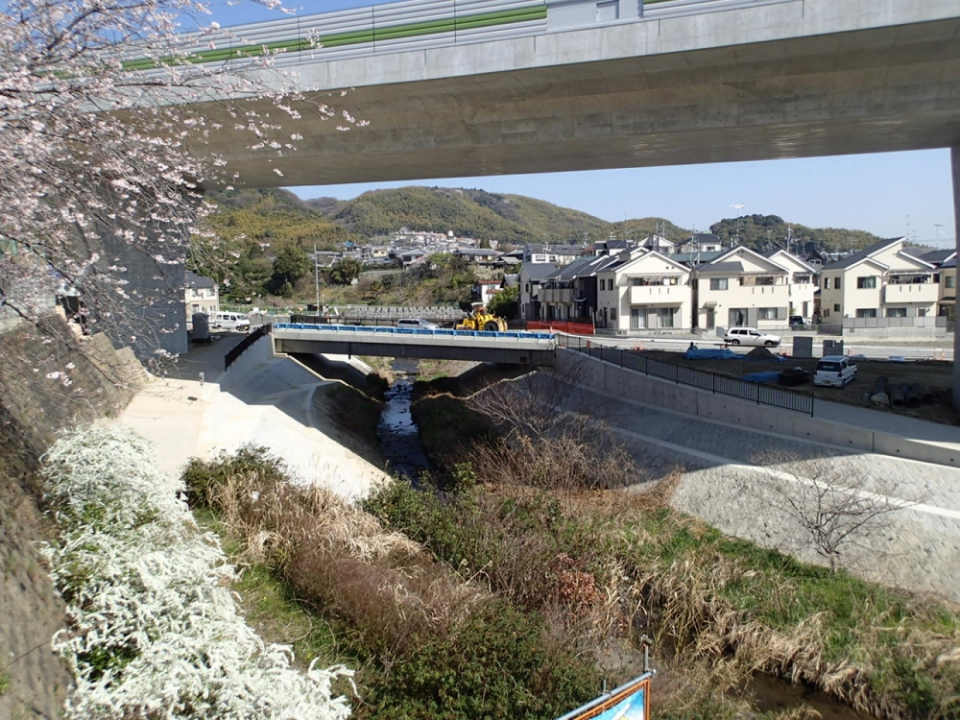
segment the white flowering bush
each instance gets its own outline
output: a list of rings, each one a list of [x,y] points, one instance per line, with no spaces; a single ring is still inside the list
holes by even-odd
[[[288,646],[265,645],[239,614],[227,582],[235,575],[214,536],[200,531],[182,499],[183,487],[156,471],[149,444],[128,430],[117,427],[91,427],[62,437],[46,455],[45,476],[52,512],[62,531],[58,542],[46,547],[54,582],[67,603],[69,626],[56,634],[53,647],[69,662],[77,682],[66,709],[67,718],[87,719],[114,718],[292,719],[331,720],[349,717],[350,709],[345,696],[334,697],[332,683],[339,677],[352,678],[352,671],[341,666],[324,669],[312,666],[304,673],[291,667],[292,653]]]

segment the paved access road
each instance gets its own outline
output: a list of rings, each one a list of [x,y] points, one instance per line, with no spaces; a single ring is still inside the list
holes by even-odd
[[[870,358],[885,359],[891,357],[902,357],[906,359],[931,359],[954,360],[953,338],[937,341],[925,340],[913,342],[905,340],[888,341],[862,340],[847,337],[842,339],[844,343],[844,354],[862,355]],[[629,337],[598,336],[592,337],[578,336],[580,340],[573,341],[584,343],[588,341],[594,344],[627,349],[632,349],[640,345],[647,350],[684,352],[693,341],[700,348],[719,347],[723,346],[722,338],[690,335],[677,337],[667,336]],[[828,339],[841,340],[841,338],[814,337],[813,357],[822,357],[823,341]],[[793,354],[792,337],[784,337],[782,344],[778,347],[770,350]],[[748,347],[729,348],[735,352],[745,354],[754,348]]]

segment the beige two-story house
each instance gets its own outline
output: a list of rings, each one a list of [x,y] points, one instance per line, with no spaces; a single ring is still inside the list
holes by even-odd
[[[844,318],[896,318],[935,316],[941,290],[934,279],[936,269],[933,265],[904,251],[905,237],[882,240],[847,257],[823,267],[820,274],[821,292],[821,315],[825,323],[841,323]]]
[[[769,259],[786,268],[789,273],[788,286],[789,312],[788,316],[801,315],[806,322],[810,322],[815,308],[815,297],[818,286],[817,268],[793,254],[782,249],[763,254]]]
[[[957,259],[955,255],[939,267],[939,291],[938,315],[946,318],[949,323],[956,320],[957,271]]]
[[[205,314],[209,315],[220,310],[218,288],[216,282],[211,278],[197,275],[187,269],[184,274],[184,299],[186,310],[188,327],[192,325],[192,315],[197,314]]]
[[[735,247],[721,254],[709,262],[694,267],[694,326],[707,330],[713,329],[719,325],[725,327],[746,326],[761,329],[772,329],[787,325],[790,312],[790,288],[791,270],[780,263],[746,247]]]
[[[621,333],[636,331],[666,329],[690,329],[692,291],[690,283],[690,268],[657,251],[635,251],[624,251],[612,262],[597,270],[597,302],[600,318],[597,325]]]

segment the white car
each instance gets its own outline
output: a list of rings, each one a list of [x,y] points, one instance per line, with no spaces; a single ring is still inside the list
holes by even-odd
[[[856,379],[857,367],[850,358],[843,356],[824,356],[819,360],[814,377],[814,384],[822,386],[844,387],[848,383]]]
[[[433,330],[440,329],[437,324],[418,318],[404,318],[397,320],[396,324],[398,328],[405,328]]]
[[[758,331],[756,328],[738,327],[728,329],[724,337],[724,342],[729,345],[743,345],[752,346],[775,347],[780,345],[782,337]]]

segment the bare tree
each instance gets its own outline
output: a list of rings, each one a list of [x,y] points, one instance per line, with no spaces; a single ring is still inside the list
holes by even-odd
[[[528,436],[541,437],[549,435],[560,425],[571,422],[571,413],[577,410],[577,389],[584,376],[586,359],[575,356],[572,361],[548,370],[536,370],[516,378],[494,382],[472,395],[468,401],[473,409],[485,415],[506,430],[508,434],[520,433]]]
[[[812,544],[817,553],[828,562],[832,571],[841,564],[844,547],[888,527],[893,513],[919,503],[923,500],[894,479],[874,479],[861,472],[849,471],[840,458],[805,459],[789,454],[763,454],[753,459],[765,467],[764,487],[772,491],[772,504],[795,522]]]

